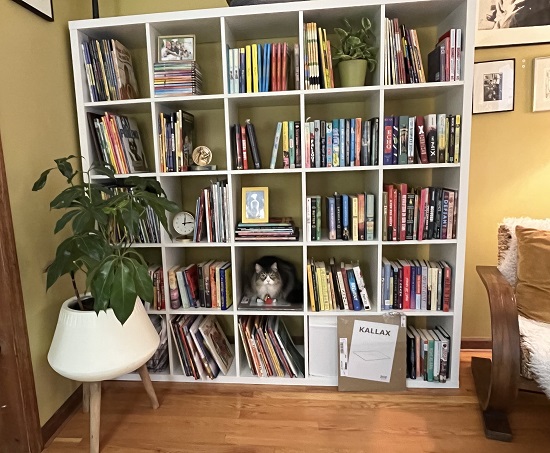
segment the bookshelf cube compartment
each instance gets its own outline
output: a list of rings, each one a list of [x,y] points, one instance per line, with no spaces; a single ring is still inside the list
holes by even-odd
[[[202,91],[204,95],[223,94],[222,65],[221,38],[221,26],[219,18],[204,18],[196,20],[156,22],[150,25],[149,30],[151,53],[154,61],[159,63],[159,37],[173,37],[185,35],[194,35],[195,41],[195,60],[199,66],[202,74]]]
[[[226,146],[224,129],[220,126],[224,121],[223,99],[219,98],[208,99],[207,101],[203,101],[198,97],[191,99],[180,98],[172,101],[165,100],[157,104],[155,125],[156,137],[159,137],[161,131],[160,114],[169,115],[181,111],[189,113],[194,116],[193,121],[192,143],[188,148],[190,151],[188,158],[189,165],[195,165],[192,159],[193,151],[199,146],[205,146],[209,148],[211,152],[211,162],[207,165],[216,165],[216,171],[222,171],[227,169]],[[162,172],[161,158],[167,159],[161,155],[160,137],[157,141],[158,156],[157,167],[159,172]],[[185,125],[183,130],[187,131],[190,126]],[[169,144],[165,147],[169,148]]]
[[[379,311],[377,304],[378,296],[378,267],[377,263],[378,253],[378,247],[376,244],[360,246],[355,242],[356,246],[350,247],[341,245],[307,246],[307,253],[308,263],[312,258],[315,263],[324,263],[325,270],[330,270],[330,259],[334,258],[337,271],[341,269],[341,264],[354,264],[358,263],[362,274],[370,305],[370,310],[365,310],[362,302],[358,311],[353,310],[336,308],[337,309],[323,310],[323,306],[318,309],[313,309],[310,291],[307,267],[304,271],[304,276],[306,295],[307,311],[312,316],[325,316],[329,314],[346,315],[357,315],[374,314]],[[337,286],[333,290],[338,291]],[[343,245],[346,241],[341,242]],[[313,289],[315,292],[315,285]]]
[[[303,379],[306,373],[304,355],[304,323],[302,317],[294,316],[281,316],[274,313],[263,315],[252,315],[248,316],[244,314],[239,315],[237,321],[240,325],[239,348],[239,357],[240,365],[239,376],[248,377],[261,375],[275,381],[291,379],[291,373],[297,372],[296,378]],[[279,319],[277,324],[271,324],[272,329],[267,328],[276,315]],[[258,375],[257,368],[261,370]],[[288,364],[290,359],[293,364]],[[278,325],[279,329],[273,329]]]

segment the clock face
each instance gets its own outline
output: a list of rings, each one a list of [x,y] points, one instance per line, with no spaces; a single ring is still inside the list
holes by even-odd
[[[178,234],[185,235],[191,235],[194,230],[194,224],[195,220],[193,215],[187,211],[183,211],[176,214],[173,219],[173,225],[174,229]]]

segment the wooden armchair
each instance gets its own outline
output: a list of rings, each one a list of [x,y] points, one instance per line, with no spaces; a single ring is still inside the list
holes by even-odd
[[[483,414],[484,429],[487,438],[508,442],[512,440],[512,434],[507,415],[511,409],[517,395],[518,390],[541,391],[528,369],[529,353],[527,349],[523,347],[519,330],[518,313],[513,286],[509,283],[496,266],[477,266],[477,271],[488,293],[490,308],[492,340],[492,359],[473,357],[471,366],[478,397]],[[501,225],[499,229],[499,265],[510,246],[511,234],[507,226]]]

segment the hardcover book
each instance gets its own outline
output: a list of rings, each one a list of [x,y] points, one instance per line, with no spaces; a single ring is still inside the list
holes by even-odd
[[[234,358],[234,354],[232,350],[229,342],[224,332],[215,316],[209,315],[203,319],[199,326],[200,331],[204,340],[206,346],[222,372],[225,376],[228,373]]]

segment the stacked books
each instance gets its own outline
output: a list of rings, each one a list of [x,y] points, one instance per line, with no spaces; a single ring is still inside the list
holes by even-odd
[[[423,66],[417,33],[415,29],[409,29],[403,25],[399,25],[398,19],[392,19],[386,18],[385,53],[385,71],[384,76],[386,85],[413,83],[422,83],[426,82],[426,77]]]
[[[200,242],[205,237],[207,242],[228,242],[230,236],[229,215],[229,208],[227,180],[220,180],[222,181],[211,182],[210,186],[202,190],[196,202],[194,235],[193,242]]]
[[[181,110],[169,114],[160,112],[158,125],[159,135],[158,139],[160,158],[160,172],[178,172],[187,171],[192,161],[194,126],[194,117],[191,113]]]
[[[235,231],[235,241],[297,241],[299,238],[299,229],[294,223],[293,219],[285,217],[286,218],[270,218],[268,223],[245,223],[239,222]]]
[[[449,312],[452,292],[452,269],[448,263],[444,261],[410,260],[402,259],[391,261],[383,257],[382,264],[382,310],[401,309],[408,309],[442,311]]]
[[[305,65],[304,70],[305,74],[304,79],[305,85],[305,89],[310,90],[325,88],[335,88],[334,81],[330,42],[327,38],[326,28],[317,27],[316,23],[304,23],[304,48],[306,52],[304,56],[304,61]]]
[[[440,37],[436,46],[428,55],[428,82],[457,81],[461,80],[461,29],[453,29],[449,30]]]
[[[156,97],[175,96],[182,96],[199,95],[203,94],[202,89],[202,76],[199,65],[193,60],[188,62],[159,62],[154,64],[154,94]]]
[[[156,315],[150,315],[149,317],[160,338],[160,342],[159,346],[153,355],[146,364],[148,371],[152,373],[157,373],[162,371],[168,367],[168,340],[166,322],[164,316]]]
[[[254,375],[262,377],[303,377],[305,372],[305,363],[303,355],[297,349],[290,335],[282,318],[275,316],[241,316],[238,320],[240,334],[245,351],[248,366]]]
[[[148,273],[153,282],[154,292],[153,301],[144,301],[146,309],[161,310],[165,310],[164,280],[163,268],[159,264],[149,265]]]
[[[230,127],[231,141],[231,145],[232,153],[235,159],[235,168],[238,170],[257,169],[261,169],[261,162],[259,149],[254,126],[249,120],[246,120],[245,125],[235,124]]]
[[[171,321],[171,330],[181,367],[186,376],[191,376],[198,380],[214,379],[218,376],[220,371],[226,376],[229,371],[234,358],[234,352],[224,332],[215,316],[176,315]]]

